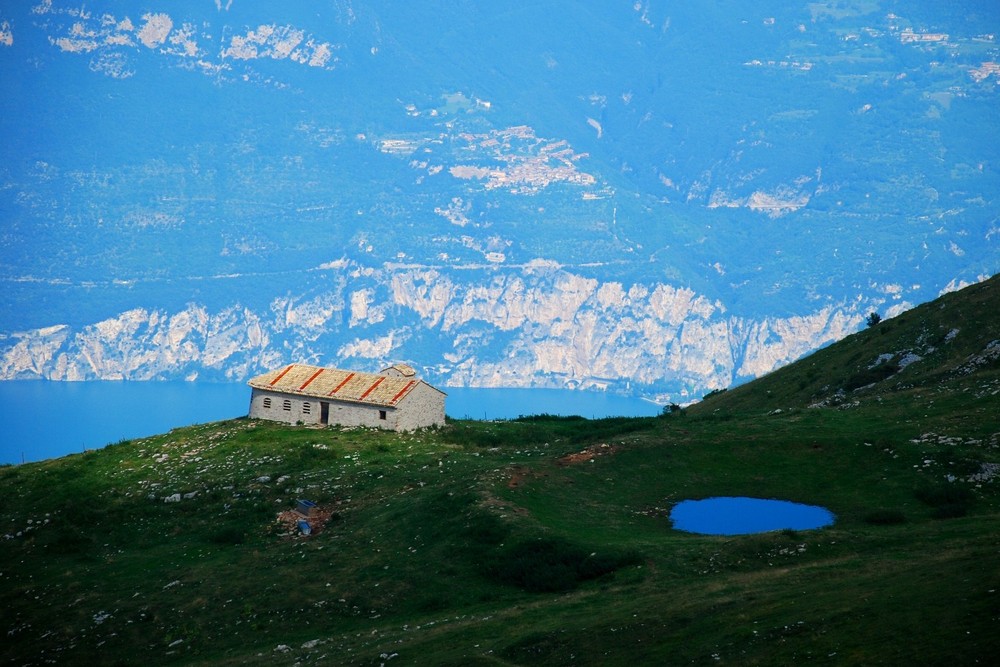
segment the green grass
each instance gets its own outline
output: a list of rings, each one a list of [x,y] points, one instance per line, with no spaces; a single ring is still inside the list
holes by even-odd
[[[998,647],[995,630],[1000,611],[996,484],[941,483],[947,471],[968,472],[966,457],[996,461],[996,446],[909,442],[916,431],[906,422],[863,436],[876,426],[867,412],[824,410],[736,420],[710,416],[637,420],[617,435],[591,422],[541,419],[503,423],[456,422],[440,431],[413,435],[313,429],[239,420],[199,426],[53,461],[0,469],[2,530],[23,535],[0,542],[0,579],[9,662],[130,663],[137,650],[154,664],[292,664],[296,662],[376,664],[395,652],[400,664],[597,664],[715,662],[777,664],[805,659],[834,663],[910,660],[927,663],[948,642],[960,662]],[[832,528],[737,537],[700,536],[673,531],[665,514],[682,498],[732,494],[784,498],[827,506],[838,516]],[[335,508],[339,518],[309,539],[284,535],[274,518],[301,496]],[[965,516],[941,519],[937,513],[954,502],[964,503]],[[569,465],[559,459],[589,447],[598,455]],[[923,465],[943,449],[954,462]],[[877,512],[903,516],[904,522],[871,520]],[[163,497],[194,492],[194,498],[166,504]]]
[[[661,418],[592,420],[539,416],[503,422],[452,421],[444,428],[409,434],[287,426],[244,419],[201,425],[46,462],[0,468],[0,656],[6,664],[136,664],[193,665],[421,664],[425,665],[846,664],[973,664],[1000,650],[1000,407],[998,368],[984,362],[968,373],[952,373],[1000,335],[995,322],[953,295],[938,312],[962,306],[958,329],[976,332],[961,349],[948,350],[820,407],[806,407],[840,389],[873,359],[919,337],[931,319],[890,320],[813,356],[754,383]],[[837,516],[830,528],[727,537],[675,532],[666,516],[676,501],[720,495],[782,498],[827,507]],[[325,529],[308,538],[292,534],[275,520],[303,497],[333,513]]]

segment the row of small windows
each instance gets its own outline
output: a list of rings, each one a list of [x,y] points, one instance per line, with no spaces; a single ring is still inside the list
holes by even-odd
[[[307,415],[311,414],[311,403],[305,401],[302,405],[302,414]],[[271,397],[264,397],[262,403],[263,409],[272,409],[272,401]],[[291,400],[285,399],[282,403],[282,410],[291,412],[292,405]],[[379,410],[379,420],[387,420],[387,411],[383,410]]]

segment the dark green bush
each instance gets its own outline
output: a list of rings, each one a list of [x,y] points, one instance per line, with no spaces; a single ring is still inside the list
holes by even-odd
[[[659,416],[662,417],[667,417],[676,415],[685,416],[687,412],[681,406],[675,403],[670,403],[664,406]]]
[[[466,529],[466,537],[472,544],[491,546],[499,545],[510,534],[510,529],[500,519],[493,515],[485,512],[474,512],[471,516]]]
[[[849,391],[873,384],[879,382],[888,378],[899,372],[900,368],[898,364],[890,361],[879,365],[873,368],[864,370],[850,377],[844,384],[844,389]]]
[[[965,516],[974,497],[972,491],[967,487],[954,483],[927,483],[918,487],[914,492],[917,499],[933,508],[932,517],[943,519]]]
[[[914,492],[918,500],[933,507],[938,507],[953,504],[967,504],[971,501],[973,496],[971,490],[955,483],[928,483],[917,487]]]
[[[536,415],[520,417],[501,425],[479,422],[463,422],[453,423],[443,431],[443,439],[450,443],[481,448],[504,447],[522,448],[560,441],[576,444],[588,444],[638,431],[651,430],[657,426],[656,418],[638,418],[612,417],[592,420],[577,416]]]
[[[933,518],[939,519],[958,518],[967,515],[968,505],[965,503],[947,503],[935,507],[932,513]]]
[[[486,572],[490,577],[504,584],[518,587],[529,592],[561,592],[574,589],[582,582],[600,577],[624,566],[638,563],[641,559],[635,554],[609,553],[591,553],[587,550],[564,540],[549,538],[543,538],[517,542],[499,551],[485,564]]]
[[[48,533],[43,532],[39,543],[46,546],[49,551],[54,554],[67,555],[82,554],[95,544],[94,540],[91,536],[84,533],[74,525],[54,526]]]
[[[870,512],[864,516],[864,522],[874,525],[892,525],[904,523],[906,519],[903,513],[897,510],[879,509]]]
[[[574,422],[587,421],[584,417],[576,415],[564,416],[543,413],[536,415],[523,415],[514,420],[516,422]]]
[[[231,526],[225,526],[213,531],[209,537],[211,542],[220,545],[238,545],[243,543],[246,538],[246,532],[238,528]]]

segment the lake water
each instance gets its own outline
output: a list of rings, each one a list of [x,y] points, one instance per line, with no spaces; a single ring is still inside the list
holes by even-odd
[[[163,433],[178,427],[245,416],[249,408],[250,388],[243,383],[153,382],[86,382],[0,381],[0,464],[36,461],[101,447],[110,443]],[[446,413],[451,417],[465,419],[507,419],[544,413],[598,418],[612,416],[653,416],[660,413],[661,407],[649,401],[591,392],[545,389],[509,389],[443,388],[447,392]]]
[[[669,516],[675,529],[687,532],[712,535],[738,535],[768,532],[787,529],[796,530],[813,529],[831,525],[835,517],[830,511],[822,507],[785,501],[743,497],[717,497],[700,500],[685,500],[675,505]]]

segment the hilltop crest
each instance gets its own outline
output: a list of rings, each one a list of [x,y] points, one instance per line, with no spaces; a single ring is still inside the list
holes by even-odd
[[[848,409],[875,402],[918,401],[933,402],[935,396],[963,396],[970,401],[1000,394],[1000,275],[988,280],[945,295],[864,329],[761,378],[741,386],[709,396],[701,403],[692,407],[694,411],[752,412],[796,408],[829,408]]]

